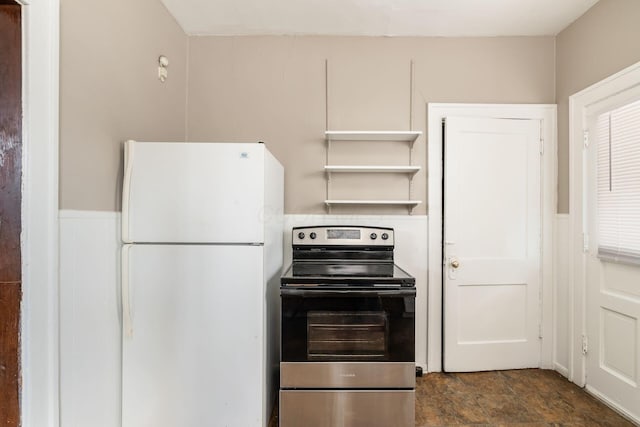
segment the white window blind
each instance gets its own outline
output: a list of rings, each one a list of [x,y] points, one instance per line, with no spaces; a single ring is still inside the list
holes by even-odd
[[[597,125],[597,184],[598,226],[599,233],[598,246],[598,254],[601,258],[613,261],[640,264],[640,100],[598,116]]]

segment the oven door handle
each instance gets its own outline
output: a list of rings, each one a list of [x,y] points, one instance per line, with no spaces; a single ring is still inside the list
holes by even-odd
[[[416,296],[416,288],[405,289],[350,289],[346,290],[336,289],[302,289],[280,288],[280,296],[316,297],[332,297],[330,296],[347,297],[407,297]]]

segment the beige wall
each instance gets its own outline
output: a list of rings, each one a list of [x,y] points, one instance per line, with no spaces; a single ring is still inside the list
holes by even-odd
[[[265,141],[268,147],[284,165],[286,173],[285,210],[290,214],[325,213],[326,180],[323,169],[326,160],[324,136],[326,119],[331,130],[406,130],[410,128],[426,132],[426,107],[429,102],[502,103],[555,103],[555,37],[470,38],[281,37],[268,37],[190,37],[189,42],[189,70],[187,139],[195,141]],[[363,198],[376,197],[402,199],[408,196],[409,186],[406,177],[372,176],[336,177],[332,184],[334,198]],[[409,162],[408,145],[399,143],[335,143],[330,162],[343,164],[368,163],[405,164]],[[425,201],[414,213],[426,214],[426,137],[422,136],[416,143],[411,160],[424,168],[413,179],[412,197]],[[325,59],[328,59],[328,118],[325,112]],[[343,208],[333,212],[390,213],[383,209],[347,210]],[[414,60],[413,103],[410,107],[410,63]],[[403,214],[404,209],[390,211]]]
[[[640,61],[640,0],[600,0],[595,6],[557,36],[556,70],[556,99],[558,106],[559,147],[558,152],[558,187],[559,199],[558,212],[569,213],[569,179],[568,104],[569,96],[635,63]]]
[[[128,139],[153,140],[183,140],[185,135],[186,59],[187,37],[158,0],[111,0],[107,1],[61,0],[60,79],[60,208],[65,209],[119,211],[122,160],[121,141]],[[157,78],[157,59],[162,53],[170,59],[169,78],[163,85]]]
[[[286,213],[324,213],[322,202],[326,195],[324,129],[327,118],[330,129],[410,129],[426,131],[426,102],[474,102],[559,103],[558,212],[568,212],[568,96],[640,60],[640,0],[602,0],[555,38],[383,38],[361,37],[192,37],[188,39],[158,0],[96,2],[61,0],[60,185],[61,209],[120,210],[121,141],[128,139],[153,140],[205,140],[264,140],[286,167]],[[409,186],[405,176],[334,176],[332,197],[407,198]],[[408,163],[410,154],[405,145],[387,144],[341,144],[332,151],[332,163]],[[156,78],[156,60],[163,53],[171,60],[169,81],[162,85]],[[415,175],[411,197],[426,201],[426,171]],[[426,167],[426,136],[419,139],[412,153],[412,163]],[[329,93],[328,118],[325,114],[325,59],[329,60]],[[410,108],[410,60],[414,60],[413,104]],[[414,212],[426,213],[426,202]],[[385,209],[365,212],[388,213]]]

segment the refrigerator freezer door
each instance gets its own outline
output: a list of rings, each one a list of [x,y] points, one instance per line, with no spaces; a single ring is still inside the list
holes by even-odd
[[[127,243],[264,243],[264,145],[256,143],[164,143],[128,141],[125,146],[125,172],[123,190],[123,241]]]
[[[129,316],[130,327],[123,332],[123,386],[122,427],[191,427],[214,426],[241,427],[266,425],[264,418],[264,365],[263,338],[264,294],[262,272],[263,247],[257,246],[150,245],[125,245],[123,252],[123,294],[125,317]]]

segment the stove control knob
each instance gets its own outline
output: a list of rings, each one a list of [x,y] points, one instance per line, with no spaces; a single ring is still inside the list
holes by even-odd
[[[305,235],[305,233],[303,232],[299,232],[298,234],[298,238],[300,239],[304,239]]]
[[[383,240],[387,240],[389,237],[390,236],[386,233],[383,233],[381,236],[381,237]]]
[[[315,239],[316,238],[316,234],[315,232],[311,232],[309,237],[312,239]]]
[[[371,233],[370,236],[371,239],[373,240],[377,239],[377,234],[375,233]]]

